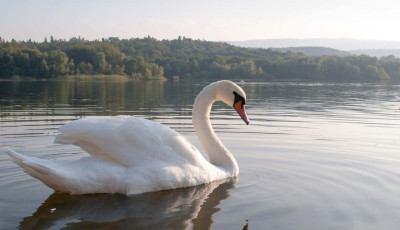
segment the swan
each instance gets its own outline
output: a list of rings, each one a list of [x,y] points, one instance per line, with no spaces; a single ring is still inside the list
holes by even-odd
[[[212,129],[209,117],[212,105],[216,101],[221,101],[234,108],[245,123],[250,124],[245,111],[246,94],[237,84],[227,80],[221,80],[208,85],[199,93],[195,100],[192,113],[192,120],[195,132],[207,156],[202,155],[186,138],[175,131],[159,123],[145,119],[129,116],[99,117],[90,117],[68,122],[59,129],[60,133],[55,137],[55,143],[66,144],[72,144],[78,146],[91,155],[74,161],[63,161],[47,160],[23,155],[8,148],[7,153],[17,165],[23,168],[25,172],[41,181],[53,190],[75,194],[109,193],[136,194],[194,186],[228,178],[235,177],[239,174],[239,168],[234,157],[218,138]]]

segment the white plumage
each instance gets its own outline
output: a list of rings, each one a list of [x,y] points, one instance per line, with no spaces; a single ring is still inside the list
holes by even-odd
[[[99,193],[112,193],[133,194],[192,186],[236,176],[239,171],[235,159],[219,140],[212,129],[209,118],[212,103],[217,100],[221,100],[232,106],[237,100],[234,92],[240,96],[244,105],[246,96],[242,89],[231,81],[220,81],[206,86],[196,99],[193,111],[193,123],[200,142],[204,148],[209,159],[205,158],[187,139],[175,131],[159,123],[144,119],[128,116],[106,117],[91,117],[70,122],[60,128],[60,134],[55,138],[56,143],[77,145],[91,155],[75,161],[53,161],[24,156],[12,150],[7,151],[10,157],[29,174],[55,190],[76,194]],[[248,123],[243,106],[238,113]]]

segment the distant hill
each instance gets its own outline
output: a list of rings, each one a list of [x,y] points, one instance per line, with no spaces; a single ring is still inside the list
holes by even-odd
[[[352,54],[352,53],[340,50],[330,48],[322,47],[290,47],[286,48],[273,48],[271,49],[277,51],[281,52],[285,52],[289,51],[295,53],[303,53],[304,55],[313,56],[320,56],[331,55],[344,56],[348,56]]]
[[[367,49],[363,50],[353,50],[349,52],[353,55],[362,55],[375,56],[379,58],[385,56],[393,55],[394,56],[398,58],[400,58],[400,49]]]
[[[274,48],[297,47],[327,47],[329,48],[347,51],[358,50],[364,50],[387,49],[400,49],[400,41],[394,41],[372,40],[362,40],[345,38],[319,39],[298,39],[288,38],[286,39],[267,39],[257,40],[239,41],[235,41],[227,42],[230,44],[243,47],[254,48]]]

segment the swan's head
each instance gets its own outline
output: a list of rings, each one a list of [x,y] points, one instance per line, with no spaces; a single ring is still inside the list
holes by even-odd
[[[238,85],[231,81],[226,80],[222,80],[215,83],[217,88],[215,96],[215,100],[217,101],[221,101],[234,108],[242,119],[248,126],[249,123],[249,119],[248,119],[245,111],[246,95],[242,88],[238,86]]]

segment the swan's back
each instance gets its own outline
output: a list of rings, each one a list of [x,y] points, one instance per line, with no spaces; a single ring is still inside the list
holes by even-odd
[[[60,128],[61,133],[56,138],[55,143],[72,144],[79,146],[93,157],[119,164],[126,167],[137,166],[147,164],[153,164],[157,161],[171,163],[178,165],[189,163],[202,162],[204,158],[198,150],[188,141],[182,135],[162,124],[141,118],[126,116],[119,116],[115,117],[94,117],[77,120],[68,123]]]

